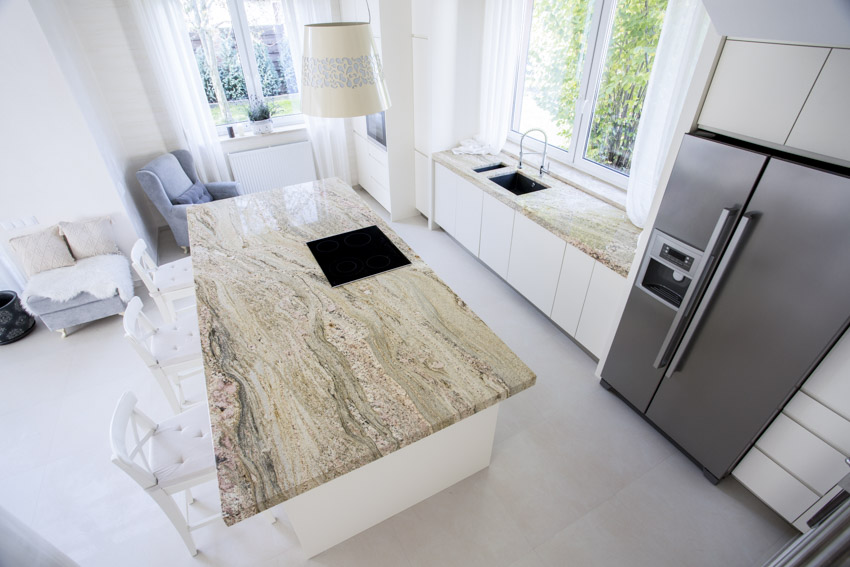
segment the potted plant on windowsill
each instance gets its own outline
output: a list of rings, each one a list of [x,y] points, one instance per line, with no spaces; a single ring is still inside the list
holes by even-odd
[[[252,129],[255,134],[267,134],[272,132],[273,124],[270,116],[271,112],[268,104],[263,100],[252,97],[249,103],[248,115]]]

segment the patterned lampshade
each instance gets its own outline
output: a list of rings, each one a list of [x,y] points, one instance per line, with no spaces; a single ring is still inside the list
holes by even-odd
[[[302,82],[302,112],[307,115],[326,117],[351,117],[368,115],[386,110],[391,105],[384,80],[381,62],[371,35],[369,23],[342,22],[305,25]]]

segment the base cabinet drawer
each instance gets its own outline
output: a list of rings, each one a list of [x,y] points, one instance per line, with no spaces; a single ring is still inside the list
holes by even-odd
[[[490,195],[484,193],[482,205],[481,230],[479,253],[479,258],[503,279],[507,279],[510,252],[515,212],[512,208]]]
[[[750,450],[734,470],[732,474],[747,488],[789,522],[792,523],[818,500],[819,496],[760,451],[755,448]]]
[[[508,272],[508,282],[549,317],[551,313],[566,245],[565,242],[523,215],[516,214],[514,223]]]
[[[844,461],[844,456],[814,434],[781,412],[756,442],[757,448],[802,482],[818,493],[819,497],[829,491],[848,471]]]

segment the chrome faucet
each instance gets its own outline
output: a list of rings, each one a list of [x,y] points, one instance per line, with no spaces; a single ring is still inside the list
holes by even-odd
[[[519,159],[517,169],[522,169],[524,152],[523,145],[525,137],[531,132],[536,131],[542,133],[544,137],[544,147],[540,167],[540,177],[549,172],[548,168],[545,167],[546,154],[548,147],[548,138],[545,132],[538,128],[533,128],[526,131],[521,137]],[[532,154],[541,153],[539,152],[528,152]]]

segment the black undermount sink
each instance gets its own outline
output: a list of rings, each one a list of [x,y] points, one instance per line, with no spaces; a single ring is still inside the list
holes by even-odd
[[[507,174],[491,177],[490,180],[512,192],[516,195],[523,195],[550,187],[537,181],[531,179],[517,172],[513,172]]]
[[[506,163],[497,163],[499,164],[494,164],[478,167],[473,169],[474,172],[480,173],[497,169],[508,167]]]

